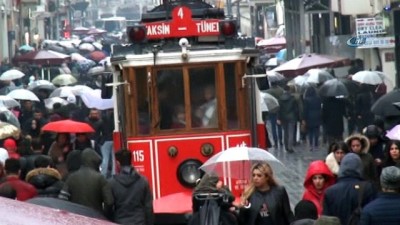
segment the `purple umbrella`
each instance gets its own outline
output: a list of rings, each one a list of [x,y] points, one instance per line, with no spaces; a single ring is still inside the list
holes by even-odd
[[[400,140],[400,125],[396,125],[396,126],[386,133],[386,137],[387,137],[392,140]]]

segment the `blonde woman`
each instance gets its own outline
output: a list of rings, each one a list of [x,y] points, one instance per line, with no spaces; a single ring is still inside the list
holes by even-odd
[[[257,163],[252,167],[251,172],[252,178],[249,187],[244,191],[241,202],[239,205],[239,218],[242,224],[251,225],[288,225],[294,221],[294,216],[291,210],[288,195],[284,187],[278,185],[274,178],[272,169],[268,163]]]

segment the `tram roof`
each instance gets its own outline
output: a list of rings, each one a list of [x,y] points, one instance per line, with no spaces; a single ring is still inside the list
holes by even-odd
[[[182,52],[161,52],[157,53],[157,57],[155,61],[155,65],[168,65],[179,64],[200,63],[215,62],[226,61],[230,61],[245,60],[249,56],[242,48],[235,49],[218,49],[214,50],[194,51],[187,51],[188,56],[187,60],[182,58]],[[154,65],[154,54],[150,53],[137,55],[133,54],[128,54],[122,57],[117,57],[111,58],[111,63],[120,65],[123,67],[133,67],[150,66]]]

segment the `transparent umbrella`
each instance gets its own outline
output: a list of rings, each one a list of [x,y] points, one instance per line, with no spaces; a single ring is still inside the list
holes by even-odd
[[[10,69],[12,70],[9,70],[1,74],[0,79],[1,80],[13,80],[21,78],[25,76],[25,74],[24,73],[20,71],[15,69]]]
[[[5,95],[1,95],[0,98],[0,106],[5,106],[3,107],[9,108],[20,107],[20,103],[14,99],[10,97]]]
[[[62,74],[57,76],[51,81],[54,85],[65,86],[77,83],[77,80],[73,75],[69,74]]]
[[[256,163],[268,163],[272,167],[275,172],[284,168],[283,164],[273,155],[269,152],[263,149],[250,147],[232,147],[234,148],[229,148],[213,156],[204,163],[204,164],[199,168],[207,173],[216,174],[221,177],[226,177],[238,179],[249,179],[251,172],[251,167]]]
[[[15,114],[5,107],[4,106],[0,106],[0,121],[8,123],[13,125],[17,127],[18,128],[20,128],[20,124],[18,119],[15,115]]]

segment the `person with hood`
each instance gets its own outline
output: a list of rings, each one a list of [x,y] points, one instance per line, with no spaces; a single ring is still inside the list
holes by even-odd
[[[361,213],[361,219],[360,224],[363,225],[395,225],[399,224],[400,220],[400,180],[400,169],[394,166],[390,166],[383,169],[380,178],[381,187],[383,192],[379,194],[377,198],[373,201],[366,205],[363,209]]]
[[[290,153],[294,152],[293,148],[295,144],[295,131],[297,122],[299,119],[299,106],[297,101],[293,94],[290,91],[290,86],[285,86],[283,95],[278,99],[279,101],[280,108],[279,110],[277,123],[282,126],[284,134],[284,140],[285,150]]]
[[[26,176],[25,181],[33,185],[36,189],[39,197],[52,197],[57,198],[63,186],[62,178],[60,173],[55,169],[51,167],[52,162],[49,156],[40,155],[34,160],[35,169],[31,170]]]
[[[111,209],[114,204],[114,200],[110,185],[107,181],[101,174],[99,171],[99,167],[101,163],[101,158],[93,149],[87,148],[82,153],[81,157],[82,161],[82,165],[79,169],[68,176],[60,193],[59,198],[65,199],[75,203],[83,205],[104,213],[108,217]]]
[[[338,142],[335,142],[330,145],[328,154],[325,160],[325,162],[328,167],[333,174],[337,177],[339,170],[341,162],[343,158],[349,151],[348,147],[346,143],[342,141]]]
[[[320,127],[322,123],[322,100],[318,95],[314,87],[310,87],[306,89],[304,94],[303,113],[303,120],[302,122],[306,127],[307,132],[309,137],[309,141],[310,151],[317,150],[319,143],[319,135]]]
[[[302,200],[308,200],[312,202],[316,207],[318,211],[318,215],[322,215],[323,207],[323,202],[325,190],[336,182],[334,176],[325,163],[321,160],[317,160],[310,163],[309,167],[307,171],[304,183],[304,188],[305,188]]]
[[[376,191],[372,183],[364,180],[362,177],[362,170],[363,168],[361,159],[356,153],[347,153],[343,159],[340,168],[337,183],[326,189],[323,204],[323,215],[330,216],[334,216],[339,218],[342,224],[347,224],[348,221],[353,212],[358,206],[359,192],[361,187],[363,192],[362,197],[362,206],[363,206],[372,201],[376,195]]]
[[[294,221],[294,216],[290,207],[289,198],[287,193],[285,187],[278,185],[273,175],[272,167],[267,163],[255,163],[251,170],[252,177],[250,185],[245,189],[239,205],[239,220],[242,224],[251,225],[273,224],[278,225],[288,225]]]
[[[122,150],[116,153],[116,158],[120,165],[121,166],[120,173],[116,175],[109,181],[114,199],[113,217],[113,221],[120,224],[129,224],[154,225],[153,202],[151,191],[147,179],[138,173],[131,164],[132,160],[132,155],[130,151],[126,150]]]
[[[362,169],[364,179],[373,182],[378,185],[378,179],[377,172],[373,157],[372,156],[368,151],[370,146],[368,138],[366,136],[358,134],[355,134],[350,136],[345,140],[350,150],[350,151],[358,155],[361,159],[363,167],[363,171]]]
[[[292,222],[291,225],[314,225],[315,221],[318,217],[318,214],[317,209],[314,203],[310,201],[306,200],[300,200],[296,205],[294,210],[295,212],[295,221]]]

